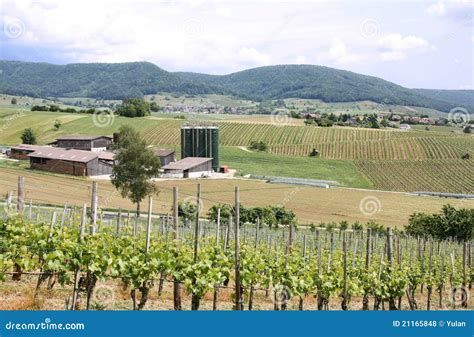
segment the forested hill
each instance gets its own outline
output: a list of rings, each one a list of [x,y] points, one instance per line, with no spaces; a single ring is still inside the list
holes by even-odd
[[[61,65],[56,65],[45,63],[36,63],[12,61],[0,61],[0,92],[15,95],[26,95],[36,97],[86,97],[110,99],[120,99],[130,97],[136,97],[159,92],[206,93],[210,92],[206,85],[194,84],[160,68],[152,63],[146,62],[114,63],[88,63]]]
[[[182,72],[176,73],[183,79],[215,86],[239,96],[255,100],[264,100],[294,97],[320,99],[327,102],[345,102],[367,100],[381,103],[427,107],[446,112],[455,107],[462,106],[474,112],[474,90],[459,91],[453,90],[444,90],[440,95],[439,90],[417,89],[409,89],[379,78],[327,67],[311,65],[279,65],[256,68],[221,76]]]
[[[211,75],[181,72],[168,72],[151,63],[145,62],[117,63],[92,63],[61,65],[12,61],[0,61],[0,93],[38,97],[86,97],[110,99],[118,99],[162,92],[168,92],[186,94],[228,94],[257,101],[295,97],[320,99],[327,102],[343,102],[369,100],[380,103],[427,107],[447,112],[458,105],[474,112],[474,90],[443,90],[409,89],[378,78],[326,67],[310,65],[284,65],[255,68],[227,75]]]

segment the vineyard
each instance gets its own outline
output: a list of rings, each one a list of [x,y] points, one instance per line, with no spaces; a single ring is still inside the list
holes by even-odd
[[[416,161],[412,160],[396,161],[355,161],[356,166],[365,174],[369,176],[375,187],[381,189],[386,190],[414,192],[415,191],[432,191],[462,193],[473,193],[474,189],[474,181],[472,178],[473,166],[471,162],[460,159],[455,160],[436,160]]]
[[[465,153],[473,154],[474,141],[472,137],[460,135],[449,135],[445,133],[416,131],[407,132],[353,128],[320,128],[307,126],[279,125],[240,122],[216,121],[220,128],[220,144],[226,146],[249,146],[251,141],[263,141],[269,145],[269,152],[282,155],[307,157],[313,148],[319,149],[321,158],[349,160],[395,160],[458,159]],[[79,115],[35,112],[25,112],[19,117],[13,113],[1,112],[0,118],[10,126],[0,136],[0,142],[14,144],[20,141],[20,134],[25,124],[41,126],[40,140],[46,144],[61,135],[78,133],[89,134],[111,134],[123,125],[131,125],[140,130],[148,143],[156,145],[175,145],[180,143],[180,127],[185,121],[168,118],[137,118],[132,120],[122,117],[106,118],[99,120],[99,117]],[[54,118],[60,119],[64,124],[58,132],[53,129]]]
[[[94,309],[115,309],[116,292],[128,294],[128,308],[139,310],[150,308],[152,302],[171,295],[172,303],[167,309],[177,310],[207,308],[211,300],[213,310],[225,309],[248,310],[272,309],[277,310],[327,310],[331,309],[354,310],[417,310],[471,308],[469,301],[473,281],[471,243],[454,240],[438,241],[428,237],[411,237],[402,232],[380,227],[354,228],[298,228],[291,224],[270,228],[258,219],[253,223],[240,223],[240,190],[235,188],[235,213],[228,218],[218,218],[215,223],[204,219],[201,210],[201,193],[199,185],[194,210],[178,216],[178,190],[174,189],[174,209],[172,215],[158,218],[151,213],[153,199],[149,199],[148,216],[144,218],[121,214],[106,218],[96,203],[82,208],[65,205],[61,212],[29,207],[28,211],[19,197],[15,212],[13,204],[7,203],[0,229],[0,281],[6,285],[22,284],[22,278],[32,277],[35,281],[30,282],[34,301],[61,293],[63,307],[69,310]],[[2,305],[8,307],[8,299]]]
[[[308,126],[288,124],[277,119],[271,123],[256,123],[250,115],[247,120],[242,117],[240,121],[218,120],[207,120],[220,126],[220,143],[222,147],[222,162],[239,170],[240,174],[263,174],[290,177],[337,180],[344,186],[362,188],[375,188],[399,191],[416,191],[423,190],[436,192],[473,193],[472,182],[467,178],[473,170],[474,140],[472,136],[443,131],[426,131],[419,129],[403,132],[396,130],[382,130],[342,127],[323,128]],[[151,117],[130,119],[115,116],[111,118],[77,114],[73,114],[2,110],[0,114],[0,119],[6,126],[0,135],[0,144],[15,144],[20,142],[20,134],[25,125],[33,125],[40,130],[38,135],[40,143],[48,143],[61,135],[78,133],[89,134],[111,134],[123,125],[131,125],[139,130],[147,142],[156,146],[176,148],[180,141],[180,127],[185,121],[179,119]],[[253,141],[264,141],[268,146],[268,153],[249,153],[244,150]],[[59,119],[63,124],[59,131],[53,129],[54,119]],[[308,158],[314,148],[319,152],[319,158]]]

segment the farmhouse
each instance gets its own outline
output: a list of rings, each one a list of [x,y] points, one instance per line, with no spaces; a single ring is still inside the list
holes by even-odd
[[[411,126],[408,124],[400,124],[400,130],[407,131],[411,129]]]
[[[24,160],[25,160],[29,159],[28,155],[33,152],[40,149],[44,148],[48,148],[44,146],[33,145],[27,144],[18,144],[20,145],[13,146],[10,148],[10,152],[9,157],[13,159]]]
[[[105,151],[110,148],[112,142],[112,138],[107,136],[80,135],[70,135],[57,138],[57,140],[50,145],[55,145],[60,148],[81,150],[92,151]]]
[[[160,158],[161,167],[162,167],[169,164],[170,163],[175,161],[175,152],[174,150],[166,149],[154,149],[153,152],[155,155],[156,156]]]
[[[169,163],[163,167],[164,171],[164,177],[171,178],[188,178],[209,177],[212,173],[212,158],[194,157],[187,157],[183,159],[175,162]]]
[[[109,153],[98,153],[90,151],[75,150],[73,149],[69,150],[61,148],[47,147],[42,147],[28,155],[31,168],[33,168],[50,172],[68,174],[78,176],[87,176],[108,175],[112,173],[113,161],[113,154]]]

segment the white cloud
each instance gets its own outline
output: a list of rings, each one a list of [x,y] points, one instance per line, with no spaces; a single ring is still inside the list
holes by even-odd
[[[443,1],[439,1],[435,3],[430,5],[427,9],[427,12],[430,14],[434,15],[441,16],[445,15],[446,11],[446,9],[445,5]]]
[[[254,48],[242,47],[238,52],[238,57],[239,61],[240,61],[251,66],[259,66],[266,65],[270,64],[270,60],[269,56],[262,53],[258,51]]]
[[[396,61],[405,59],[409,53],[418,53],[428,51],[426,50],[436,51],[436,47],[432,45],[426,40],[420,37],[412,35],[405,36],[405,37],[400,34],[392,33],[381,37],[378,41],[378,45],[381,50],[379,56],[381,61]]]
[[[347,48],[345,43],[339,38],[335,38],[332,42],[328,52],[328,58],[332,61],[337,64],[345,64],[358,62],[362,60],[362,55],[357,54],[349,52]]]
[[[380,59],[383,61],[397,61],[405,59],[406,55],[405,53],[397,51],[387,51],[389,52],[384,52],[380,53]]]
[[[400,34],[389,34],[384,36],[379,39],[379,45],[384,48],[397,51],[404,51],[412,49],[426,49],[431,45],[424,39],[416,36],[410,35],[404,37]]]
[[[454,19],[459,22],[463,22],[468,21],[472,22],[474,6],[474,2],[471,0],[438,0],[437,2],[433,3],[426,8],[427,12],[431,15],[439,17],[446,17]]]

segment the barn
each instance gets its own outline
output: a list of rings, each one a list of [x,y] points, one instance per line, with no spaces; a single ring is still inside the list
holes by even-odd
[[[175,152],[174,150],[166,149],[154,149],[153,152],[155,155],[156,156],[160,158],[161,167],[163,167],[169,164],[170,163],[175,161]]]
[[[30,166],[32,168],[50,172],[74,175],[77,176],[88,176],[109,175],[112,173],[113,163],[113,154],[100,153],[88,151],[76,150],[69,150],[61,148],[44,147],[29,154]]]
[[[164,173],[164,177],[171,178],[190,178],[207,177],[212,174],[212,158],[194,157],[187,157],[183,159],[175,162],[172,162],[164,166],[163,165]]]
[[[13,146],[10,149],[9,157],[13,159],[24,160],[25,160],[29,159],[28,155],[39,149],[46,148],[45,146],[32,145],[28,144],[21,144]]]
[[[112,137],[105,136],[83,135],[69,135],[60,137],[51,145],[55,145],[60,148],[81,150],[92,151],[106,151],[111,147],[112,143]]]

